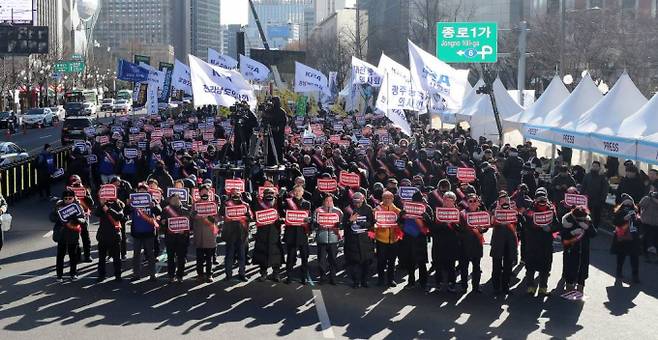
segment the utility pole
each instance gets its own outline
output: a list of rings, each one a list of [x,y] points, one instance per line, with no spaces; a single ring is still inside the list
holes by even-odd
[[[527,22],[523,19],[519,24],[519,43],[518,41],[519,55],[517,80],[518,94],[518,103],[523,107],[523,93],[525,89],[526,77],[526,60],[527,38]]]
[[[559,71],[562,77],[565,73],[565,67],[564,62],[566,45],[565,47],[566,31],[566,4],[565,0],[561,0],[560,3],[560,46],[559,44],[560,52]]]
[[[360,13],[359,2],[360,1],[356,0],[356,14],[356,25],[355,29],[356,33],[355,41],[356,47],[356,52],[358,59],[362,59],[361,47],[360,24]]]

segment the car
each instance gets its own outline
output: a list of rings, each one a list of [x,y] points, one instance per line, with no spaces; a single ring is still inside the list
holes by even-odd
[[[126,113],[131,110],[131,105],[127,100],[121,99],[116,101],[113,107],[113,112],[122,112]]]
[[[104,98],[101,105],[101,111],[112,111],[114,106],[115,100],[112,98]]]
[[[26,150],[18,146],[14,143],[10,142],[0,142],[0,167],[8,164],[14,162],[29,158],[29,155]]]
[[[61,106],[52,106],[54,107],[50,107],[50,108],[53,113],[55,117],[56,121],[63,121],[65,118],[66,114],[66,110]]]
[[[8,128],[9,122],[11,115],[11,113],[9,112],[0,112],[0,128]]]
[[[64,108],[66,112],[66,116],[78,116],[84,113],[82,111],[83,109],[83,103],[79,102],[69,102],[64,105]]]
[[[62,125],[61,143],[64,145],[72,142],[79,139],[81,140],[86,138],[85,132],[85,128],[91,127],[95,127],[95,120],[89,117],[76,116],[78,117],[67,117],[64,121]]]
[[[84,114],[89,116],[94,115],[97,113],[97,108],[95,104],[90,102],[87,102],[83,103],[83,110]]]
[[[53,112],[48,108],[34,108],[28,110],[22,117],[22,122],[26,127],[47,126],[52,126],[55,118]]]

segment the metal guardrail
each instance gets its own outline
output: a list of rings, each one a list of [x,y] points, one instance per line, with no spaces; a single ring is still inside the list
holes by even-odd
[[[21,160],[0,167],[0,190],[5,198],[11,203],[32,193],[36,190],[38,183],[38,172],[36,166],[36,162],[38,155]],[[68,157],[71,150],[71,146],[65,146],[53,150],[52,153],[54,157],[56,168],[63,168],[66,172],[68,165]]]

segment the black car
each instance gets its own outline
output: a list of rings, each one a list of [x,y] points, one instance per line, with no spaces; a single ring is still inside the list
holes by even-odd
[[[79,102],[69,102],[71,103],[67,103],[63,106],[66,112],[66,116],[80,116],[84,115],[84,107],[83,103]]]
[[[8,124],[11,114],[10,112],[0,112],[0,129],[3,129],[8,128]]]
[[[62,130],[61,141],[62,145],[67,143],[71,143],[76,140],[82,140],[86,138],[85,132],[85,128],[91,127],[95,127],[94,119],[87,117],[67,117],[64,122],[62,126]]]

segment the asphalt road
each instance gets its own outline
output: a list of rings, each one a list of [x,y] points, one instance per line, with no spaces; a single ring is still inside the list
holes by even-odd
[[[495,297],[488,282],[491,274],[491,258],[482,258],[484,293],[463,295],[433,291],[427,294],[418,289],[404,290],[404,277],[398,277],[399,286],[393,289],[373,288],[353,290],[342,273],[338,286],[287,284],[255,281],[257,268],[248,267],[249,283],[221,282],[224,275],[220,267],[215,268],[215,283],[198,285],[194,280],[194,262],[187,263],[186,282],[167,285],[161,273],[158,282],[116,283],[109,281],[96,285],[96,263],[81,265],[79,281],[58,283],[54,279],[55,249],[47,216],[52,203],[32,197],[9,207],[14,218],[12,231],[5,233],[5,246],[0,254],[0,339],[131,339],[146,338],[175,339],[185,337],[197,339],[237,338],[242,339],[267,339],[275,337],[306,339],[354,338],[363,339],[442,339],[446,338],[549,339],[655,339],[658,319],[658,264],[641,262],[642,285],[629,285],[628,280],[616,281],[614,277],[614,258],[609,253],[610,236],[602,232],[593,242],[591,266],[585,300],[578,302],[563,300],[557,291],[547,298],[529,297],[520,281],[525,272],[521,267],[515,268],[514,294],[507,297]],[[556,287],[561,274],[562,253],[555,253],[549,288]],[[124,277],[130,276],[130,255],[124,263]],[[95,224],[92,229],[92,244],[95,245]],[[313,254],[311,268],[317,268]],[[631,272],[627,263],[627,278]]]

